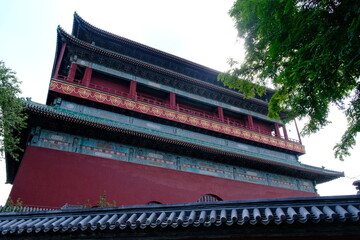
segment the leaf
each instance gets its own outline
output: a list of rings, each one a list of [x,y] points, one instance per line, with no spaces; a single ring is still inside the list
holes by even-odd
[[[244,39],[246,51],[245,62],[238,64],[230,61],[230,70],[222,74],[217,78],[227,87],[241,91],[245,97],[252,97],[263,94],[268,79],[279,91],[273,95],[269,103],[269,118],[279,119],[279,112],[290,109],[287,117],[288,121],[296,117],[301,118],[308,117],[309,120],[302,131],[303,134],[312,134],[329,124],[328,116],[330,104],[337,104],[340,108],[344,108],[344,101],[350,97],[360,87],[360,40],[360,1],[329,1],[311,0],[307,1],[293,0],[236,0],[229,13],[235,22],[239,37]],[[345,112],[348,120],[348,127],[341,140],[334,148],[336,157],[342,159],[350,154],[349,150],[356,144],[355,137],[359,130],[359,116],[357,111],[360,107],[355,98]]]
[[[18,160],[20,148],[20,138],[19,134],[21,130],[26,127],[26,122],[27,117],[24,111],[24,106],[21,98],[17,97],[21,93],[20,88],[20,83],[17,78],[14,72],[10,69],[5,67],[4,62],[0,61],[0,151],[2,155],[5,151],[14,159]]]

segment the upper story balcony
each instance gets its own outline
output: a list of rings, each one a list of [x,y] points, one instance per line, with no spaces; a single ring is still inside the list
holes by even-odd
[[[306,152],[300,138],[296,140],[289,137],[283,122],[267,119],[266,102],[253,99],[241,99],[242,95],[238,94],[232,95],[230,99],[226,91],[221,91],[226,88],[215,88],[210,84],[198,86],[199,82],[178,75],[160,68],[149,66],[142,62],[110,52],[106,51],[95,46],[79,42],[71,36],[61,32],[62,37],[68,38],[68,42],[62,40],[58,47],[52,80],[50,86],[50,91],[56,92],[128,110],[134,112],[192,126],[198,129],[204,129],[222,134],[236,137],[250,143],[262,143],[264,147],[270,148],[274,147],[295,152],[301,154]],[[48,95],[53,99],[57,95]]]
[[[92,68],[82,67],[82,74],[76,74],[76,70],[72,70],[73,66],[69,70],[68,76],[57,75],[54,79],[59,80],[98,91],[134,101],[138,103],[143,103],[191,116],[201,119],[205,119],[215,123],[219,123],[223,126],[227,126],[245,130],[251,135],[251,133],[257,133],[258,140],[264,136],[269,136],[268,142],[274,141],[270,139],[279,139],[282,146],[287,146],[287,143],[293,143],[302,149],[301,140],[289,138],[285,126],[276,122],[260,119],[249,114],[245,114],[233,111],[229,109],[213,105],[198,101],[192,96],[186,96],[164,91],[160,89],[155,89],[143,84],[140,84],[132,80],[128,80],[110,76],[96,72],[92,72]],[[305,152],[303,150],[298,152]]]

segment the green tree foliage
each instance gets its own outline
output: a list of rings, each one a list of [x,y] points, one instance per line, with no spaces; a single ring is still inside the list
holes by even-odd
[[[19,197],[16,201],[13,201],[9,196],[6,202],[4,207],[2,208],[1,208],[0,212],[21,212],[23,209],[23,203]]]
[[[218,79],[227,86],[245,93],[246,98],[263,94],[265,87],[269,84],[277,90],[269,102],[269,118],[279,119],[279,112],[289,108],[288,119],[310,117],[302,132],[306,135],[317,131],[329,123],[328,116],[330,104],[334,104],[343,109],[348,120],[348,127],[339,144],[334,147],[335,156],[343,160],[345,156],[349,155],[349,149],[356,145],[355,138],[360,129],[360,83],[359,79],[360,65],[360,1],[332,0],[237,0],[228,14],[235,20],[239,36],[245,40],[245,47],[247,51],[245,61],[240,65],[230,61],[231,70],[219,75]]]
[[[3,155],[5,149],[8,154],[15,159],[18,159],[18,151],[20,150],[19,145],[20,139],[18,135],[19,131],[26,126],[25,119],[26,121],[26,116],[23,110],[24,106],[22,100],[17,96],[21,93],[19,85],[20,83],[17,78],[14,72],[10,69],[5,67],[4,62],[0,61],[0,151]]]
[[[116,201],[113,201],[113,203],[111,203],[107,201],[107,195],[105,190],[104,192],[100,197],[98,203],[97,201],[97,206],[100,207],[115,207],[116,205]]]

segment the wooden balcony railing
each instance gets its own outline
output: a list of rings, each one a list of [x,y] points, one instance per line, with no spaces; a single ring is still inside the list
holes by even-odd
[[[190,115],[195,116],[222,123],[232,126],[247,130],[282,139],[292,142],[299,143],[299,141],[295,139],[290,138],[286,139],[282,136],[276,136],[273,132],[269,131],[265,131],[265,130],[258,127],[251,128],[251,127],[243,124],[242,122],[234,120],[233,118],[224,117],[224,120],[221,120],[217,115],[204,111],[187,106],[182,104],[178,104],[174,107],[169,104],[163,99],[158,98],[153,96],[151,96],[144,94],[138,92],[136,96],[132,96],[128,93],[111,88],[105,87],[101,85],[90,83],[88,87],[97,90],[127,98],[130,98],[141,102],[146,103],[157,106],[174,110]],[[58,79],[64,81],[70,82],[66,76],[61,76],[59,75]],[[76,84],[84,86],[81,82],[81,80],[75,80],[71,83],[76,83]]]

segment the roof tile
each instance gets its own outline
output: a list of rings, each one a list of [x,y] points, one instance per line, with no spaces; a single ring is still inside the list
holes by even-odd
[[[121,230],[128,229],[128,230],[139,229],[154,228],[158,227],[163,228],[185,228],[189,226],[199,227],[197,226],[214,227],[223,225],[227,226],[238,225],[267,225],[271,223],[278,225],[282,224],[305,223],[315,224],[321,222],[328,223],[337,221],[342,223],[359,221],[360,212],[359,208],[360,202],[360,196],[345,196],[338,198],[324,197],[310,198],[282,201],[280,205],[278,200],[271,200],[265,201],[261,204],[254,204],[251,202],[241,201],[217,202],[169,205],[145,206],[95,209],[61,210],[42,211],[34,212],[0,213],[0,231],[2,235],[48,232],[49,231],[62,233],[89,230],[93,231],[106,229],[113,230],[117,228]]]

